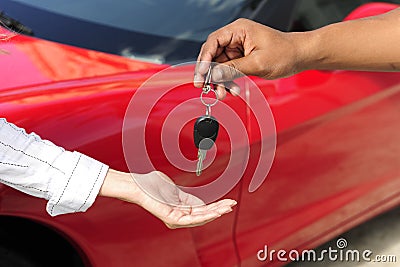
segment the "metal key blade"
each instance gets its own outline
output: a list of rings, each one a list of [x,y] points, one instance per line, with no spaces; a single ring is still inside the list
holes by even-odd
[[[203,162],[205,158],[207,151],[208,150],[199,149],[198,152],[198,160],[197,164],[196,175],[199,176],[201,175],[203,166]]]

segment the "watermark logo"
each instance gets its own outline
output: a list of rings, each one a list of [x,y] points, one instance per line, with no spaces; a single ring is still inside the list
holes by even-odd
[[[202,89],[193,87],[193,79],[196,62],[189,62],[171,66],[156,73],[145,81],[141,85],[135,92],[129,104],[124,118],[122,135],[125,160],[131,173],[146,173],[159,170],[155,167],[161,161],[168,164],[176,170],[185,172],[185,176],[191,177],[188,173],[193,175],[193,181],[199,180],[196,175],[197,159],[188,157],[188,147],[192,146],[194,152],[193,133],[189,126],[199,117],[206,114],[206,108],[202,101],[215,101],[215,94],[201,95]],[[250,145],[253,137],[248,134],[255,131],[262,138],[257,140],[257,155],[253,155],[253,160],[257,160],[256,166],[252,170],[252,177],[248,190],[253,193],[265,180],[272,165],[276,146],[276,132],[274,119],[268,103],[262,92],[249,77],[242,75],[235,81],[241,90],[238,96],[232,97],[230,102],[220,101],[211,108],[211,115],[216,117],[220,125],[220,135],[213,147],[209,150],[203,163],[203,174],[207,172],[207,167],[214,162],[219,149],[218,140],[221,136],[221,128],[229,142],[222,148],[226,163],[210,183],[194,186],[178,185],[180,189],[198,197],[207,204],[216,201],[228,193],[243,177],[250,159]],[[137,179],[137,184],[152,197],[160,201],[166,202],[153,194],[147,184]],[[212,67],[229,68],[225,65],[212,63]],[[224,83],[225,88],[229,89],[230,82]],[[251,113],[252,123],[248,122]],[[239,112],[235,105],[241,106]],[[172,201],[169,205],[177,205]]]
[[[257,252],[257,259],[260,261],[277,261],[286,262],[290,261],[299,262],[321,262],[325,261],[338,262],[374,262],[397,263],[397,255],[374,255],[373,251],[367,249],[363,250],[353,249],[348,249],[348,241],[344,238],[339,238],[336,242],[336,247],[329,247],[320,251],[312,250],[305,250],[299,251],[294,249],[289,251],[283,249],[277,250],[271,249],[270,251],[267,245],[266,245]]]

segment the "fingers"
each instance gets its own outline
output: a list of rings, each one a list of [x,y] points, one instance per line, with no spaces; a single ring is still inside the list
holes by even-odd
[[[169,214],[169,219],[164,220],[165,224],[171,229],[181,228],[186,227],[193,227],[203,225],[216,219],[232,211],[232,207],[238,203],[234,200],[230,199],[225,199],[214,203],[207,205],[196,207],[191,207],[175,208],[174,211]]]
[[[237,26],[237,22],[233,22],[215,31],[209,35],[205,43],[203,44],[198,56],[195,71],[194,82],[194,86],[199,88],[203,86],[204,81],[204,77],[207,72],[210,65],[212,61],[223,62],[228,61],[233,58],[242,56],[244,35],[241,26]],[[226,51],[229,51],[227,55]]]
[[[166,222],[166,225],[170,228],[175,229],[173,228],[193,227],[203,225],[216,219],[232,211],[232,207],[228,207],[224,206],[226,207],[222,207],[217,211],[212,210],[195,213],[188,214],[183,216],[179,218],[174,222],[169,222],[171,223]]]
[[[196,215],[186,215],[181,217],[175,222],[165,222],[168,228],[172,229],[183,228],[194,227],[203,225],[212,221],[220,217],[221,215],[217,213],[213,212],[215,213],[200,214]]]
[[[224,47],[220,45],[218,38],[217,32],[221,31],[221,29],[211,34],[210,34],[206,42],[203,44],[197,59],[195,70],[194,81],[194,86],[200,88],[204,85],[205,77],[208,71],[210,65],[214,58],[218,56],[218,55]]]
[[[181,206],[176,207],[178,208],[178,209],[187,211],[189,210],[191,214],[202,214],[200,213],[215,211],[221,214],[224,214],[227,207],[231,208],[237,204],[238,203],[234,200],[230,199],[225,199],[206,205],[205,204],[201,199],[193,195],[180,190],[179,195],[180,200],[181,198]]]
[[[239,95],[240,91],[239,86],[232,81],[243,76],[253,70],[247,65],[251,65],[247,57],[243,57],[243,53],[241,48],[229,49],[229,50],[224,46],[225,42],[228,46],[230,44],[226,42],[233,42],[232,38],[227,40],[222,37],[215,37],[211,36],[203,46],[196,64],[194,78],[194,86],[200,88],[204,85],[205,79],[210,66],[212,67],[211,80],[214,84],[218,84],[215,87],[219,99],[225,99],[227,90],[235,96]],[[214,45],[216,43],[224,49],[223,54],[220,54],[220,49]],[[214,60],[221,64],[212,63],[212,60]],[[238,39],[236,42],[241,43]],[[221,40],[217,39],[221,38]]]
[[[205,75],[210,65],[220,63],[213,67],[212,76],[212,81],[220,85],[217,88],[219,97],[222,99],[226,96],[226,82],[231,82],[238,78],[246,75],[253,76],[258,76],[264,78],[274,78],[284,76],[291,73],[292,69],[287,67],[287,62],[292,62],[296,57],[294,52],[292,38],[288,38],[289,35],[248,19],[239,19],[210,34],[206,41],[203,45],[198,56],[194,76],[194,86],[200,88],[204,85]],[[234,95],[234,91],[228,90]]]
[[[219,100],[223,100],[226,96],[226,92],[230,93],[234,96],[238,96],[240,93],[240,88],[238,84],[232,81],[235,79],[244,76],[240,71],[234,69],[226,64],[230,64],[229,63],[217,65],[212,69],[211,77],[211,81],[214,85],[214,91],[215,89]],[[204,84],[205,77],[201,77],[196,74],[194,84],[201,88]],[[200,62],[198,66],[208,66],[212,63],[208,62]]]
[[[193,83],[195,87],[199,88],[203,87],[205,79],[206,74],[211,63],[211,59],[210,61],[197,61],[195,68],[194,81]]]
[[[265,68],[265,62],[261,59],[265,56],[260,54],[258,50],[252,53],[243,57],[233,59],[222,64],[217,64],[213,69],[212,76],[212,80],[217,83],[225,82],[229,82],[241,77],[248,75],[260,76],[259,74],[263,72]]]
[[[234,82],[223,82],[225,83],[216,84],[214,87],[218,96],[219,101],[220,100],[222,100],[226,97],[226,93],[228,92],[232,94],[234,96],[238,96],[240,93],[240,89],[239,85]]]
[[[211,63],[212,69],[211,78],[212,76],[212,82],[217,83],[231,82],[236,79],[241,77],[251,72],[251,68],[241,67],[249,65],[248,61],[249,60],[243,57],[225,62],[222,64],[217,64],[209,62],[202,61],[196,63],[194,79],[194,86],[199,88],[204,87],[205,77]]]
[[[193,210],[191,213],[191,215],[196,215],[212,214],[216,213],[221,216],[230,212],[233,210],[232,207],[233,206],[221,206],[219,207],[215,207],[211,209],[206,209],[202,211],[197,210]]]
[[[227,208],[233,209],[232,208],[238,203],[234,200],[230,199],[225,199],[206,205],[193,208],[192,211],[193,214],[200,214],[206,212],[212,212],[214,211],[219,213],[222,214],[227,213],[224,211],[228,210]]]

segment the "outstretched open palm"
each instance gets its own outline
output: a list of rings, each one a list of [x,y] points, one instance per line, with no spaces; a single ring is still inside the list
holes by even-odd
[[[191,194],[185,192],[175,185],[171,179],[163,173],[155,171],[147,174],[133,174],[135,181],[141,190],[140,200],[138,204],[160,219],[170,228],[192,227],[202,225],[215,219],[228,212],[232,211],[232,207],[236,205],[236,201],[230,199],[226,199],[207,205],[202,200]]]

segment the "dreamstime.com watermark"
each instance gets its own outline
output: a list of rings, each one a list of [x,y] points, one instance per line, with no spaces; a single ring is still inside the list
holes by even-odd
[[[338,262],[369,262],[392,263],[396,263],[398,259],[396,255],[373,255],[373,251],[367,249],[363,250],[353,249],[346,249],[348,245],[347,240],[343,238],[339,238],[336,242],[336,247],[329,247],[320,251],[312,250],[314,249],[299,251],[294,249],[289,251],[281,249],[279,250],[270,250],[266,244],[263,249],[262,249],[257,252],[257,259],[260,261],[277,261],[286,262],[290,261],[299,262],[321,262],[325,261]]]

